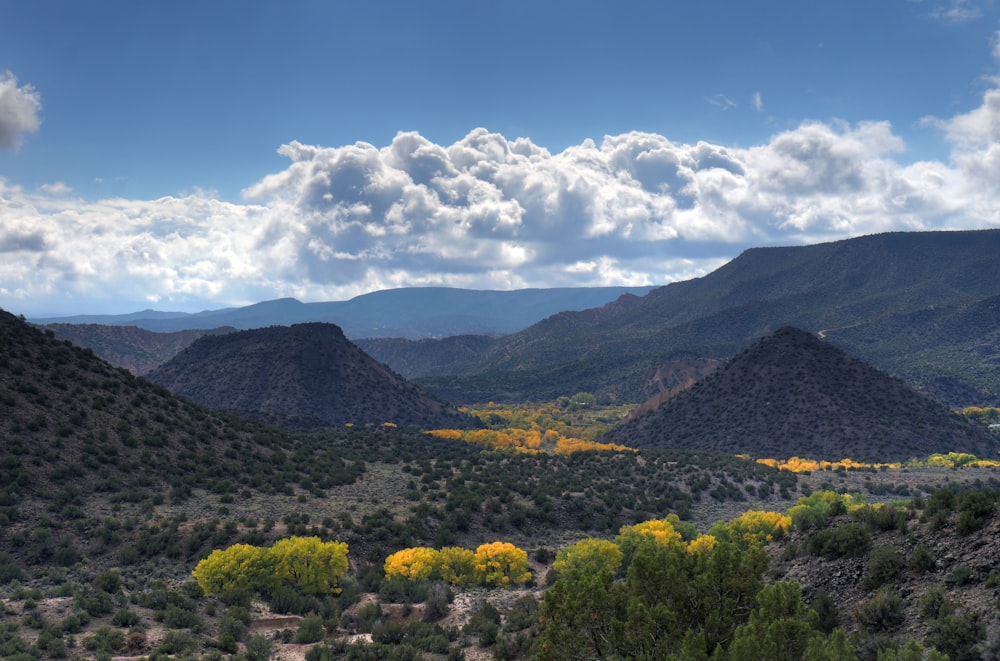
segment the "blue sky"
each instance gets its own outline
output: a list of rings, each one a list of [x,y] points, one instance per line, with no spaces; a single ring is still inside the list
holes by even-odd
[[[706,273],[750,246],[810,243],[882,231],[997,227],[1000,172],[1000,7],[994,2],[946,0],[679,2],[101,2],[0,0],[0,308],[30,315],[163,309],[198,310],[286,296],[331,301],[390,286],[441,285],[490,289],[586,285],[660,284]]]

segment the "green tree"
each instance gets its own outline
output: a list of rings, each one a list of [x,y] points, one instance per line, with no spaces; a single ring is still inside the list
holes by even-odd
[[[622,560],[622,553],[615,544],[604,540],[588,539],[560,551],[553,565],[559,577],[545,593],[541,607],[541,615],[546,624],[539,641],[539,659],[550,660],[594,657],[602,658],[612,651],[611,630],[617,608],[615,603],[619,590],[614,585],[615,575]]]
[[[799,585],[792,581],[780,581],[761,589],[757,596],[758,607],[752,612],[749,622],[736,628],[729,656],[730,661],[756,661],[760,659],[782,659],[794,661],[804,658],[810,641],[813,637],[823,637],[815,628],[819,616],[802,601]]]

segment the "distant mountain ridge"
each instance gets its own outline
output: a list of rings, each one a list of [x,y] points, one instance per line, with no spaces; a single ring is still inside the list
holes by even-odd
[[[421,429],[468,427],[475,425],[473,419],[456,408],[430,396],[366,354],[346,338],[338,326],[326,323],[309,323],[240,331],[228,334],[203,336],[145,377],[174,393],[206,407],[269,423],[300,428],[379,425],[413,426]]]
[[[660,287],[641,298],[624,297],[595,310],[558,313],[522,331],[496,339],[459,373],[447,362],[440,366],[406,355],[406,345],[393,344],[391,361],[374,342],[366,347],[377,359],[423,366],[424,372],[406,375],[443,398],[470,402],[543,400],[585,389],[609,400],[640,402],[661,391],[650,379],[678,351],[718,360],[733,356],[755,340],[789,324],[813,332],[829,330],[829,340],[877,367],[905,377],[913,385],[933,392],[932,383],[949,367],[940,357],[929,363],[911,351],[922,343],[926,330],[919,325],[906,327],[905,315],[937,314],[939,328],[962,324],[968,333],[935,333],[936,356],[959,355],[976,368],[949,374],[949,405],[1000,405],[1000,373],[995,360],[1000,351],[1000,335],[991,323],[996,313],[985,301],[1000,295],[1000,229],[956,232],[888,233],[807,246],[750,249],[709,275]],[[409,347],[416,352],[428,352],[427,343]]]
[[[336,323],[349,338],[400,337],[414,339],[470,334],[501,335],[521,330],[542,319],[559,312],[597,307],[626,294],[645,295],[654,287],[592,287],[509,290],[475,290],[441,287],[420,287],[393,289],[373,292],[344,301],[303,303],[293,298],[284,298],[241,307],[191,313],[144,311],[120,315],[80,315],[68,317],[31,319],[36,324],[82,324],[129,325],[159,332],[214,328],[226,326],[242,330],[278,325],[314,322]]]
[[[996,460],[1000,439],[930,399],[815,336],[787,326],[762,339],[699,382],[656,407],[624,422],[604,436],[604,440],[639,447],[710,450],[729,453],[745,453],[757,457],[784,458],[795,456],[836,460],[846,457],[864,461],[880,462],[924,458],[935,452],[965,452]]]

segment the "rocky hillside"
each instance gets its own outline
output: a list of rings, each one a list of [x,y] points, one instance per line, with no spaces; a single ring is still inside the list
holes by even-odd
[[[604,440],[639,447],[705,449],[763,457],[785,458],[796,456],[833,460],[844,458],[876,462],[923,458],[935,452],[959,451],[996,459],[998,444],[996,438],[983,428],[970,423],[939,404],[811,334],[787,326],[762,339],[709,376],[654,409],[630,419],[607,434]]]
[[[472,419],[451,406],[429,396],[347,340],[338,326],[324,323],[309,323],[283,327],[279,326],[201,338],[172,359],[149,374],[148,378],[177,394],[210,408],[283,425],[297,427],[382,425],[387,423],[424,429],[471,426]]]
[[[137,375],[144,375],[171,358],[197,339],[207,334],[218,334],[236,331],[231,326],[205,330],[198,329],[161,333],[134,326],[115,326],[99,324],[75,324],[57,323],[44,327],[53,331],[57,338],[71,341],[76,345],[92,349],[95,354],[113,365],[124,368]]]

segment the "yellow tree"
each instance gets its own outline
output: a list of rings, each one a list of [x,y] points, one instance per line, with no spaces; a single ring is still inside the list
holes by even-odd
[[[749,510],[725,524],[720,523],[715,525],[709,533],[720,536],[744,547],[751,544],[766,543],[782,536],[790,530],[792,525],[792,520],[789,516],[776,512]]]
[[[291,537],[277,542],[269,549],[269,554],[274,563],[275,576],[279,581],[288,582],[296,586],[306,594],[323,594],[340,592],[336,579],[348,571],[348,545],[343,542],[323,542],[317,537]]]
[[[265,587],[274,579],[274,568],[267,549],[246,544],[236,544],[224,550],[215,550],[206,558],[200,561],[192,572],[203,592],[210,595],[219,595],[231,589],[259,590]]]
[[[469,549],[458,547],[443,547],[438,554],[438,572],[441,580],[454,585],[469,585],[475,582],[475,553]]]
[[[426,580],[436,572],[440,563],[440,552],[434,549],[426,547],[416,547],[401,550],[387,557],[384,564],[384,570],[387,577],[392,578],[401,578],[412,581]]]
[[[638,547],[645,543],[652,541],[664,547],[683,545],[682,536],[674,527],[673,523],[665,518],[656,520],[651,520],[630,526],[623,526],[615,540],[623,554],[625,568],[630,565],[632,559]]]
[[[478,546],[474,556],[474,566],[478,581],[486,585],[506,586],[511,584],[524,583],[531,579],[526,552],[507,542],[494,542]]]

